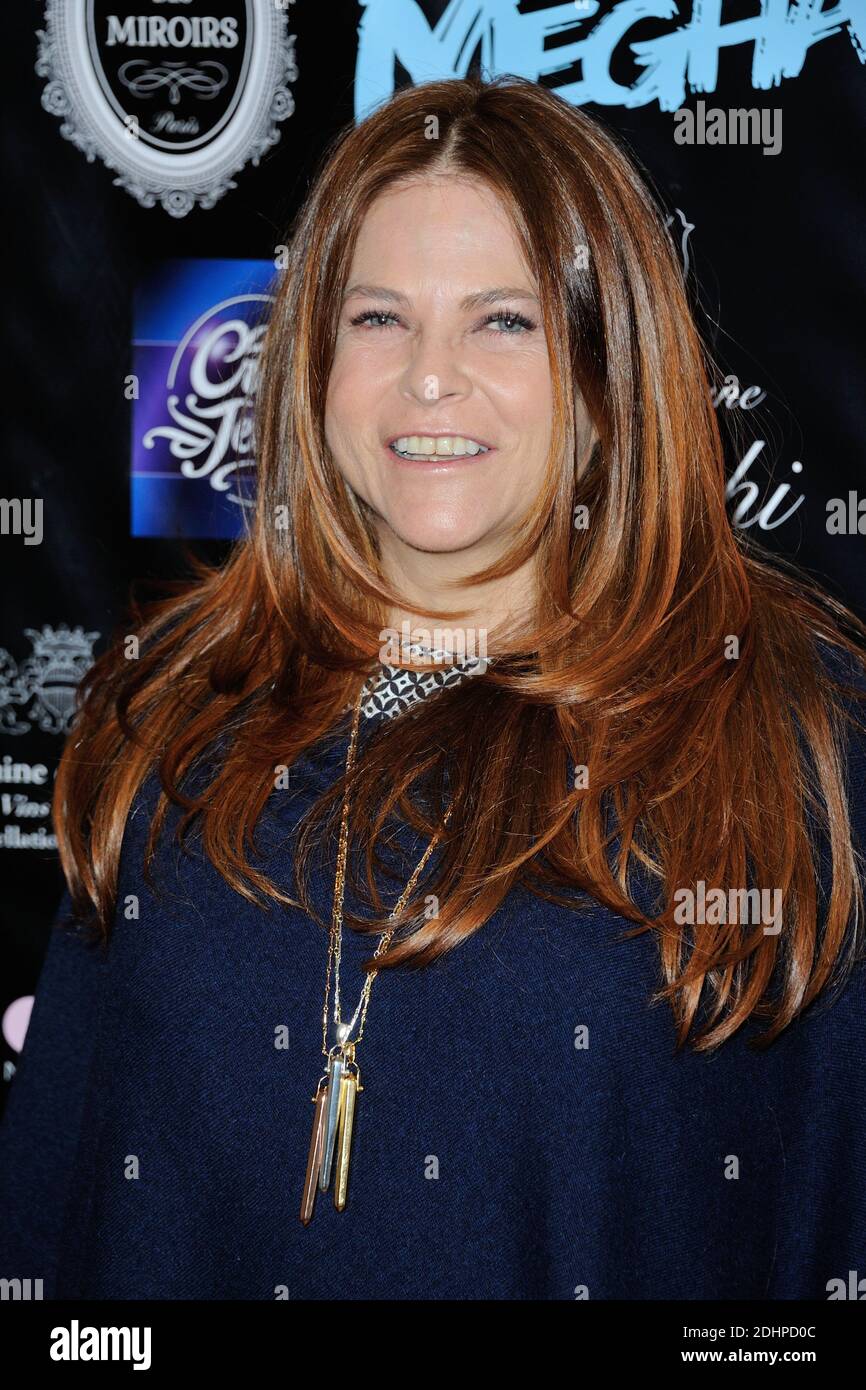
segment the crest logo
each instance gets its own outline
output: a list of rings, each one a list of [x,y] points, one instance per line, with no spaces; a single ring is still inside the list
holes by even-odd
[[[5,734],[24,734],[35,728],[44,733],[66,735],[69,731],[75,708],[76,690],[82,678],[93,662],[93,643],[101,635],[97,632],[85,632],[80,625],[72,629],[61,623],[56,629],[46,625],[40,630],[25,628],[25,634],[32,642],[32,652],[19,667],[8,651],[0,648],[0,729]],[[28,707],[29,718],[21,719],[18,715]]]
[[[140,13],[141,1],[127,6],[115,0],[46,0],[45,31],[39,31],[38,74],[48,80],[42,95],[42,107],[62,120],[61,133],[93,160],[97,156],[119,176],[114,180],[147,208],[160,204],[171,216],[184,217],[195,205],[210,209],[234,184],[232,176],[248,163],[257,164],[262,154],[279,139],[278,125],[292,114],[295,105],[288,84],[297,78],[294,51],[295,36],[288,32],[286,11],[291,0],[154,0],[151,13]]]

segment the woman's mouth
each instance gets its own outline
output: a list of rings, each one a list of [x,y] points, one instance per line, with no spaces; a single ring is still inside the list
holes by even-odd
[[[392,453],[402,460],[422,462],[438,462],[474,458],[490,451],[490,446],[485,445],[476,440],[459,435],[445,434],[447,435],[420,435],[402,436],[392,439],[387,446]]]

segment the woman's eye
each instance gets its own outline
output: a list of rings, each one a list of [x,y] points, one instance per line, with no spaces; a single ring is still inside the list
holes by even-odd
[[[519,312],[500,310],[487,316],[479,326],[484,329],[488,329],[498,336],[518,336],[535,329],[537,325],[531,320]],[[387,329],[399,325],[400,321],[398,316],[390,311],[366,310],[353,317],[350,321],[350,326],[380,329]]]
[[[367,326],[375,328],[394,326],[398,321],[394,314],[383,311],[367,310],[350,320],[351,326]]]
[[[534,322],[518,312],[506,311],[498,311],[484,320],[484,326],[490,328],[495,332],[507,335],[520,336],[523,332],[533,330],[536,326]]]

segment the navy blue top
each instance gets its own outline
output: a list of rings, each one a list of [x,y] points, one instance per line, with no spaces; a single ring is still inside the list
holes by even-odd
[[[43,1278],[46,1298],[275,1299],[826,1299],[828,1281],[866,1272],[866,1082],[866,977],[861,964],[836,999],[818,1001],[763,1054],[747,1049],[751,1023],[710,1056],[675,1051],[671,1010],[647,1003],[661,976],[652,936],[622,940],[627,921],[599,908],[574,913],[515,890],[485,928],[429,968],[379,975],[358,1057],[362,1072],[347,1208],[338,1214],[330,1192],[319,1196],[311,1225],[298,1220],[320,1054],[327,934],[302,912],[276,904],[266,913],[231,891],[193,842],[191,855],[175,848],[173,811],[160,845],[154,896],[141,878],[143,847],[156,792],[151,778],[129,819],[123,846],[116,922],[107,955],[61,922],[69,898],[58,913],[7,1111],[0,1160],[0,1277]],[[302,810],[342,767],[347,743],[343,738],[294,765],[288,790],[275,792],[259,825],[257,863],[291,888],[290,832]],[[854,733],[848,759],[857,844],[866,844],[866,743]],[[344,1016],[354,1008],[371,939],[344,932]],[[333,884],[333,866],[313,880],[315,898],[327,919]]]

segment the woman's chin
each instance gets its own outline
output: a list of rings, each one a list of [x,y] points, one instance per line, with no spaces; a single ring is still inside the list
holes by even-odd
[[[458,553],[482,545],[489,529],[468,522],[464,525],[432,525],[428,520],[420,524],[390,525],[391,532],[402,545],[421,552],[433,554]]]

